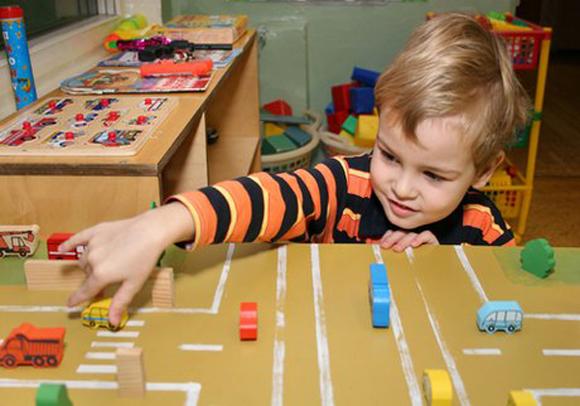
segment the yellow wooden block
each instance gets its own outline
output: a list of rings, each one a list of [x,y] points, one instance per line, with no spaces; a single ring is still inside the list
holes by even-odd
[[[284,133],[285,129],[285,127],[283,127],[274,123],[271,123],[268,122],[264,123],[264,136],[280,135]]]
[[[524,390],[518,391],[510,391],[507,406],[537,406],[537,403],[532,393]]]
[[[341,131],[339,134],[340,137],[344,140],[350,145],[354,145],[354,143],[353,136],[346,131],[345,130],[341,130]]]
[[[446,370],[426,369],[423,374],[423,389],[425,398],[428,406],[451,406],[452,404],[453,392],[450,378]]]
[[[373,147],[375,142],[378,131],[379,125],[379,117],[374,115],[359,115],[354,140],[355,145],[362,147],[367,148]]]

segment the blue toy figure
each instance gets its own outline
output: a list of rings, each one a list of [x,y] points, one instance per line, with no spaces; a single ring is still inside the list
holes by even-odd
[[[376,329],[377,327],[384,328],[389,327],[390,319],[390,291],[385,264],[373,263],[370,267],[369,294],[369,298],[371,306],[372,318],[372,324]]]
[[[9,66],[13,90],[15,96],[17,109],[20,109],[35,101],[37,97],[28,48],[26,33],[24,25],[22,8],[15,6],[8,6],[6,7],[0,7],[0,20]]]

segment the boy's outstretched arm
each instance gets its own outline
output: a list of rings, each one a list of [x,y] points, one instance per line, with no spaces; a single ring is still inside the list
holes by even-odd
[[[194,227],[190,212],[180,203],[175,202],[128,219],[103,223],[76,233],[59,247],[59,251],[69,251],[80,245],[85,245],[85,251],[78,262],[88,275],[83,284],[68,299],[68,306],[75,306],[94,297],[109,284],[116,283],[121,284],[113,298],[109,314],[109,320],[114,325],[118,325],[122,314],[143,285],[154,268],[159,257],[167,246],[176,242],[191,239]]]

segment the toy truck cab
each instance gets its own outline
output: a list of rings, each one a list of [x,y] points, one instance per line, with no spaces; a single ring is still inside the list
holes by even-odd
[[[518,302],[514,301],[489,301],[480,308],[477,314],[477,324],[479,329],[492,334],[499,330],[502,330],[510,334],[522,329],[523,312]]]
[[[83,325],[94,328],[104,327],[112,331],[116,331],[122,329],[126,324],[128,320],[127,312],[124,312],[121,318],[119,325],[115,327],[109,323],[108,319],[109,315],[109,309],[112,299],[108,298],[89,304],[81,313],[81,318]]]

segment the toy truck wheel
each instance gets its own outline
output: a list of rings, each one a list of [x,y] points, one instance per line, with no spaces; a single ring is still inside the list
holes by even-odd
[[[27,252],[23,250],[21,251],[19,251],[19,255],[21,258],[25,258],[27,256]]]
[[[509,325],[507,328],[507,332],[510,334],[514,333],[516,329],[514,325]]]
[[[493,324],[489,324],[491,325],[488,325],[487,329],[486,329],[489,334],[493,334],[495,331],[496,330],[494,325]]]
[[[43,357],[41,356],[36,356],[38,357],[34,357],[33,361],[33,365],[36,367],[43,367],[45,363],[45,361]]]
[[[47,359],[47,364],[52,367],[57,365],[58,363],[58,361],[56,357],[54,356],[48,356]]]
[[[15,368],[16,366],[16,359],[11,355],[6,355],[2,361],[2,364],[7,368]]]
[[[0,250],[0,258],[2,258],[6,255],[5,254],[4,250]]]

